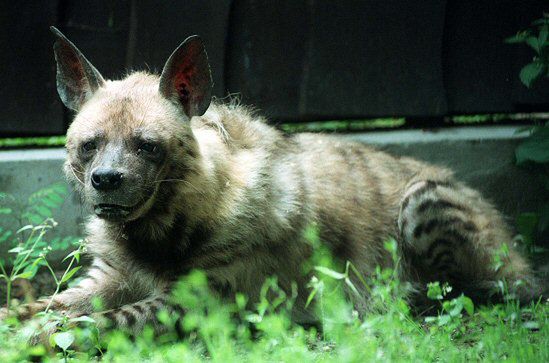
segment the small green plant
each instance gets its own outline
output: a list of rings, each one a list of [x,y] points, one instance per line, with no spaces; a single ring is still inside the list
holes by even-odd
[[[43,223],[36,226],[30,225],[24,226],[15,233],[19,235],[27,231],[31,232],[25,239],[15,247],[9,250],[8,252],[15,255],[12,262],[12,266],[11,270],[5,266],[4,261],[0,262],[1,277],[6,281],[6,305],[9,313],[11,305],[11,291],[14,281],[18,279],[25,279],[30,280],[35,276],[40,266],[44,263],[46,254],[51,250],[45,246],[40,249],[38,247],[43,245],[43,238],[47,231],[55,226],[56,222],[52,218],[47,218]]]
[[[540,210],[521,214],[517,219],[517,228],[527,248],[530,253],[543,252],[543,248],[535,244],[536,236],[546,233],[549,229],[549,200],[547,196],[549,192],[549,122],[544,125],[540,125],[523,129],[519,132],[530,132],[529,137],[517,147],[515,153],[517,165],[528,167],[535,166],[540,172],[540,177],[546,189],[545,198],[545,203]],[[525,86],[530,87],[540,79],[549,77],[549,13],[544,13],[542,18],[533,22],[530,28],[519,32],[514,36],[505,40],[509,43],[524,43],[531,47],[535,53],[532,62],[524,66],[521,70],[519,76]]]
[[[516,35],[506,39],[506,43],[524,43],[531,47],[535,53],[532,62],[524,66],[519,73],[520,81],[529,88],[538,80],[549,77],[549,13],[544,13],[542,18],[533,22],[531,28],[518,32]]]
[[[446,300],[451,287],[437,283],[430,284],[428,294],[440,307],[440,314],[425,322],[412,314],[403,297],[406,285],[398,279],[397,243],[389,240],[385,247],[393,257],[393,266],[376,269],[370,276],[360,278],[352,265],[330,260],[328,251],[322,248],[317,230],[313,225],[306,233],[306,240],[317,248],[313,259],[305,269],[321,286],[310,300],[309,309],[321,311],[320,330],[294,323],[292,319],[296,299],[305,299],[293,288],[281,289],[282,281],[272,276],[259,288],[256,303],[239,293],[233,298],[221,299],[209,290],[207,277],[202,271],[193,271],[178,282],[172,295],[172,303],[180,308],[181,314],[171,314],[162,309],[156,315],[164,329],[156,335],[151,327],[146,327],[142,333],[132,337],[119,330],[104,331],[100,336],[92,320],[86,317],[72,319],[66,316],[56,316],[51,312],[42,314],[57,330],[44,345],[30,346],[15,337],[23,330],[35,331],[34,325],[7,326],[0,321],[0,362],[43,361],[85,362],[99,360],[107,362],[182,362],[306,362],[431,361],[443,362],[466,361],[547,361],[549,357],[549,305],[540,303],[522,307],[513,302],[487,307],[474,305],[464,296]],[[369,291],[368,306],[377,307],[358,315],[350,301],[356,294],[355,290],[361,293]]]
[[[441,310],[437,316],[427,316],[424,322],[434,324],[433,327],[440,328],[445,328],[447,331],[462,334],[464,334],[466,330],[466,326],[462,323],[463,313],[466,312],[469,316],[473,316],[474,312],[474,305],[472,300],[466,296],[462,294],[458,297],[450,300],[445,300],[444,297],[452,291],[452,287],[445,283],[442,285],[437,281],[428,284],[428,288],[427,295],[429,299],[440,302]]]
[[[70,258],[69,264],[68,265],[60,278],[57,278],[55,272],[51,266],[45,258],[43,260],[45,265],[50,272],[55,282],[56,288],[54,292],[51,296],[50,300],[44,312],[48,312],[55,297],[59,292],[63,284],[68,282],[81,268],[82,266],[73,267],[74,263],[79,263],[81,254],[84,250],[85,246],[82,239],[78,245],[77,249],[68,254],[63,260],[63,262]]]
[[[530,133],[528,137],[522,142],[518,146],[515,151],[516,163],[522,167],[535,169],[539,179],[543,185],[546,192],[540,197],[543,202],[542,206],[537,210],[519,215],[517,219],[517,227],[518,231],[522,236],[523,241],[530,253],[543,252],[543,248],[548,248],[536,243],[537,237],[549,231],[549,122],[544,125],[532,127],[525,131]]]
[[[5,281],[6,291],[5,301],[9,313],[11,306],[13,284],[16,280],[23,279],[29,280],[33,279],[41,266],[48,267],[57,285],[56,293],[60,290],[60,285],[72,277],[79,267],[71,268],[75,261],[79,259],[81,251],[81,244],[73,237],[52,239],[55,243],[48,242],[45,235],[58,225],[53,218],[53,211],[60,207],[64,201],[67,190],[63,184],[57,183],[31,194],[26,202],[22,204],[18,203],[13,196],[6,193],[0,193],[0,214],[13,223],[21,227],[14,232],[0,227],[0,243],[4,246],[8,246],[9,256],[14,256],[6,260],[0,259],[0,277]],[[62,278],[58,280],[46,257],[50,251],[66,249],[67,245],[75,242],[79,245],[78,249],[69,255],[71,259],[69,266]]]

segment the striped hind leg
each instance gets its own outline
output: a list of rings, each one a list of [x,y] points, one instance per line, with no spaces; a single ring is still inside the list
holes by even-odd
[[[418,180],[410,183],[406,190],[401,202],[398,223],[399,232],[401,237],[401,249],[404,259],[407,276],[423,290],[427,282],[434,281],[447,282],[453,287],[456,294],[462,292],[478,301],[485,301],[497,291],[497,286],[508,286],[507,295],[514,296],[523,301],[530,301],[539,294],[538,286],[526,261],[510,245],[512,237],[500,214],[475,191],[461,184],[450,181]]]

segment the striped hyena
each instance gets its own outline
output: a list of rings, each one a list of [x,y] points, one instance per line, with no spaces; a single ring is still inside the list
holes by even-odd
[[[364,145],[329,136],[308,134],[285,135],[240,105],[211,102],[212,80],[205,48],[197,35],[186,39],[169,57],[160,76],[137,71],[118,81],[106,80],[75,46],[54,27],[57,88],[64,105],[77,112],[67,134],[65,175],[94,213],[87,224],[88,251],[94,259],[83,281],[54,297],[53,308],[68,314],[105,314],[119,326],[136,331],[148,322],[153,322],[157,308],[166,307],[171,283],[194,267],[205,271],[215,292],[221,297],[239,291],[255,299],[266,276],[276,275],[283,290],[297,282],[298,295],[293,314],[297,322],[310,322],[314,317],[304,308],[307,278],[300,269],[312,250],[302,239],[304,228],[316,222],[322,240],[338,259],[351,261],[365,277],[378,265],[387,266],[392,260],[382,243],[391,236],[397,239],[403,263],[400,277],[420,289],[429,281],[446,281],[472,297],[485,298],[498,280],[506,280],[519,299],[527,300],[539,294],[528,262],[511,248],[502,268],[495,270],[491,261],[503,244],[511,244],[512,234],[500,215],[480,194],[454,179],[450,171],[404,157],[394,157]],[[29,316],[45,307],[43,301],[21,307],[20,316]],[[102,298],[106,312],[94,313],[91,302],[93,297]],[[368,308],[365,293],[360,308]]]

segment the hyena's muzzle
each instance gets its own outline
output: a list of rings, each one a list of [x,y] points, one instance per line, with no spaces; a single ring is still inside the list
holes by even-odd
[[[159,146],[146,143],[137,148],[137,152],[128,146],[128,141],[121,138],[117,140],[104,139],[100,144],[88,145],[89,151],[94,153],[93,160],[88,164],[84,189],[85,199],[91,206],[95,214],[101,218],[113,221],[124,221],[136,219],[144,213],[156,193],[158,176],[160,169],[160,164],[147,159],[162,159],[161,151]],[[138,154],[147,153],[149,158],[145,159]]]

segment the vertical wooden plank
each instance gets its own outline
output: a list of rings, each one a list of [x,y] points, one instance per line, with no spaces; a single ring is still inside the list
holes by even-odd
[[[231,20],[227,75],[229,91],[242,93],[244,102],[253,104],[277,120],[296,120],[390,116],[437,116],[445,114],[446,108],[440,57],[445,1],[412,2],[399,0],[380,1],[331,1],[327,0],[287,2],[241,0],[235,1]]]
[[[520,2],[509,0],[499,0],[496,6],[493,1],[485,0],[450,1],[447,8],[444,47],[444,75],[450,113],[455,114],[515,112],[520,111],[531,111],[539,107],[546,110],[549,106],[549,87],[529,90],[521,84],[518,75],[520,68],[531,60],[534,53],[525,46],[505,44],[505,39],[528,26],[530,22],[542,15],[543,9],[547,10],[546,2],[535,0]]]
[[[304,118],[348,118],[386,116],[440,116],[446,114],[447,108],[442,77],[441,53],[444,22],[445,1],[405,1],[401,0],[375,1],[341,1],[319,0],[311,3],[313,8],[313,26],[310,49],[307,59],[309,74],[307,82],[307,104]]]
[[[274,119],[295,119],[299,117],[300,94],[303,77],[303,66],[306,55],[306,47],[309,30],[309,17],[307,1],[286,1],[278,2],[268,1],[238,0],[233,2],[227,54],[227,88],[229,92],[239,94],[244,104],[249,104],[261,110],[262,114]]]
[[[106,79],[118,79],[124,76],[126,72],[126,60],[130,15],[130,1],[88,0],[65,0],[60,14],[59,25],[60,29],[68,36],[101,73]]]
[[[53,39],[48,29],[50,25],[55,24],[58,1],[4,1],[0,2],[0,63],[3,67],[0,76],[0,136],[62,134],[64,130],[62,105],[58,99],[55,82],[55,72],[52,47]]]
[[[225,95],[224,76],[225,44],[227,36],[227,29],[230,4],[231,0],[190,0],[184,1],[170,0],[160,1],[144,0],[136,2],[136,20],[137,24],[135,38],[135,50],[131,60],[136,68],[146,68],[155,72],[160,73],[164,64],[171,53],[181,42],[189,36],[196,34],[201,36],[205,43],[212,68],[212,73],[214,81],[214,94],[221,97]]]

